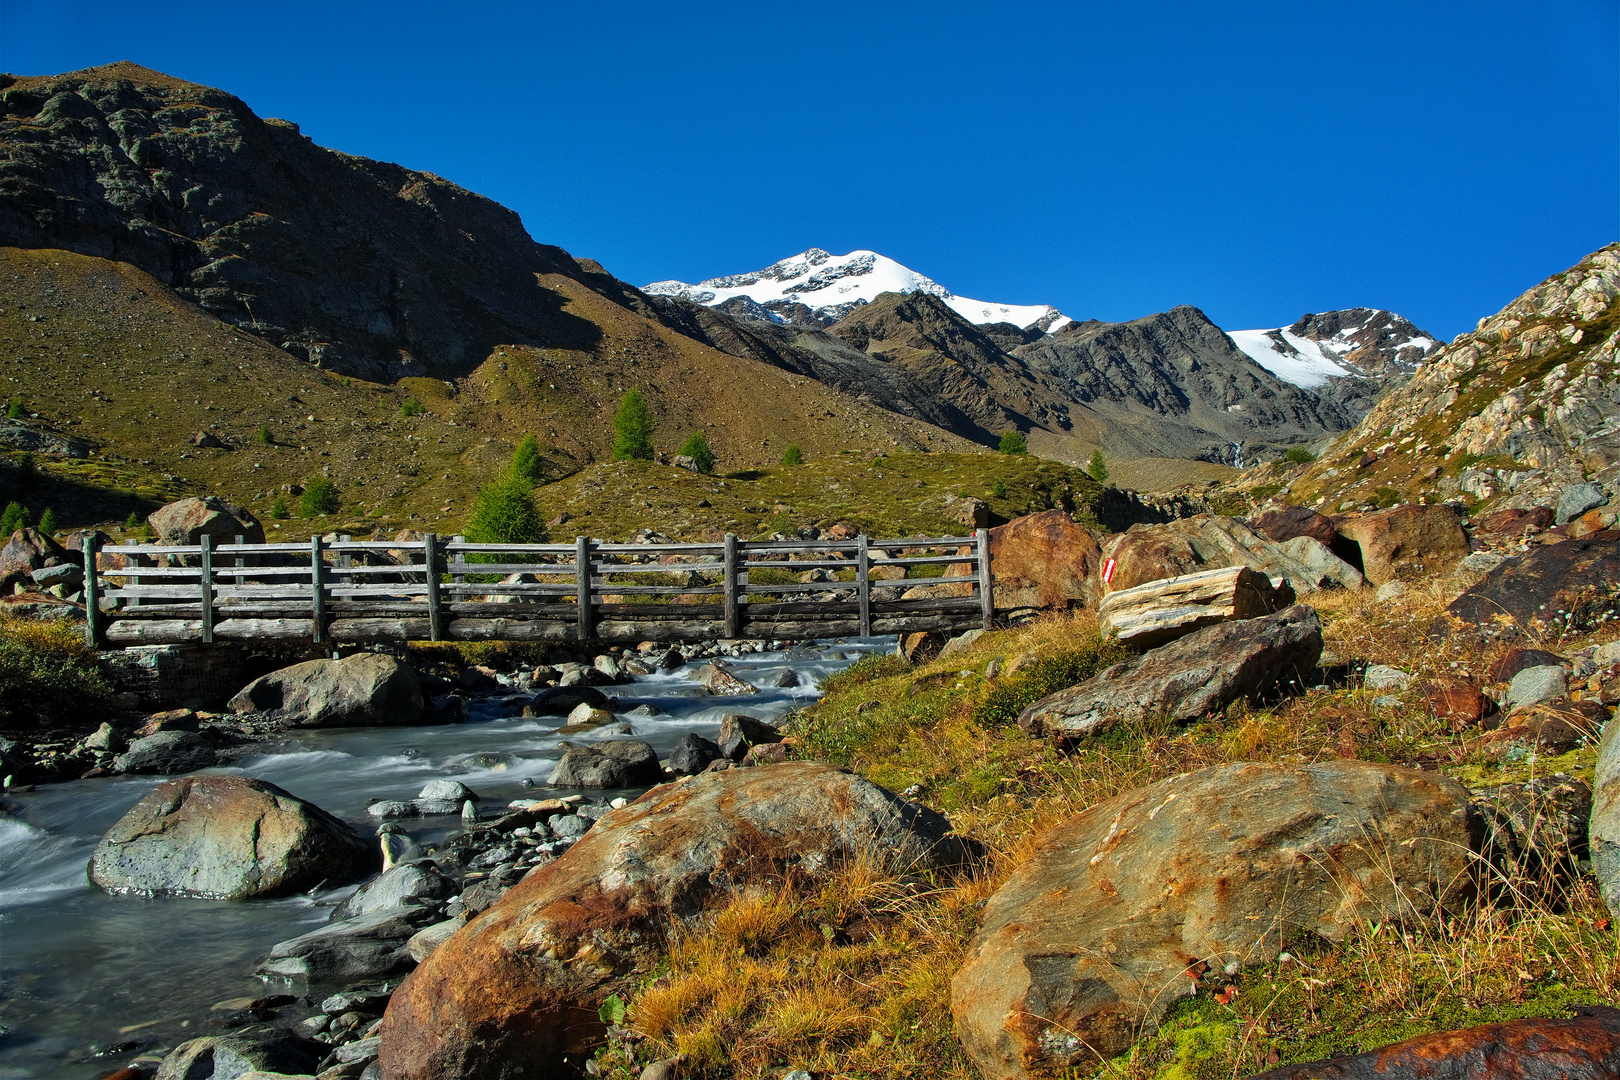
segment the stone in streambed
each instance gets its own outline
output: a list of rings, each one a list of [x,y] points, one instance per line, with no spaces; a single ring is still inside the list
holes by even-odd
[[[703,772],[712,761],[723,756],[717,744],[690,731],[677,743],[668,760],[669,770],[678,775],[693,775]]]
[[[566,751],[546,782],[553,786],[610,787],[629,787],[655,784],[663,778],[656,754],[648,743],[635,740],[614,740],[593,746],[573,747]]]
[[[372,844],[339,819],[263,780],[230,776],[199,776],[170,780],[156,786],[106,833],[94,851],[87,870],[91,883],[113,893],[238,899],[301,892],[324,882],[340,884],[362,878],[376,867],[378,856]]]
[[[436,916],[422,908],[384,908],[359,917],[329,923],[309,933],[275,944],[269,955],[256,969],[256,974],[319,981],[337,981],[387,977],[407,971],[415,964],[406,947],[410,938]]]
[[[197,1038],[180,1044],[164,1058],[154,1080],[238,1080],[255,1072],[291,1075],[309,1075],[315,1072],[328,1047],[290,1031],[269,1031]]]
[[[535,695],[523,708],[523,716],[565,716],[582,704],[597,708],[606,708],[610,701],[603,692],[591,686],[579,685],[547,689]]]
[[[217,752],[207,738],[199,733],[176,730],[164,731],[135,740],[124,753],[115,758],[113,768],[115,772],[134,775],[176,775],[211,767],[218,762]]]
[[[360,653],[338,660],[314,660],[294,665],[254,680],[229,701],[229,708],[235,713],[262,713],[275,720],[297,727],[367,726],[413,724],[422,719],[426,707],[417,675],[399,659],[379,653]]]
[[[372,914],[379,911],[418,905],[422,903],[447,900],[459,891],[454,882],[429,865],[403,864],[392,868],[365,884],[353,895],[334,910],[332,920],[339,921]]]
[[[744,680],[726,665],[718,661],[714,661],[699,668],[693,674],[693,678],[705,688],[712,696],[738,696],[758,693],[758,688]]]
[[[722,717],[718,743],[719,755],[731,761],[741,761],[752,746],[781,742],[784,733],[772,725],[750,716],[738,714],[726,714]]]
[[[430,781],[418,793],[418,799],[455,801],[458,805],[467,799],[478,800],[479,796],[460,782],[442,779]]]

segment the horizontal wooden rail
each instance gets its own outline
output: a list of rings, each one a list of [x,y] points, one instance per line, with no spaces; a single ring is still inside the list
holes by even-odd
[[[721,543],[625,544],[579,538],[572,544],[484,544],[430,535],[418,539],[384,540],[314,537],[307,544],[226,542],[204,536],[197,545],[127,543],[102,549],[94,537],[85,539],[87,639],[95,644],[267,639],[343,643],[392,640],[635,640],[686,641],[746,637],[790,639],[961,629],[992,625],[992,585],[986,538],[981,531],[970,537],[745,542],[729,534]],[[889,580],[895,567],[909,573],[934,565],[969,567],[969,574]],[[829,580],[785,582],[771,574],[828,572]],[[681,583],[660,584],[646,575],[685,575]],[[897,590],[924,589],[911,600],[897,598]]]

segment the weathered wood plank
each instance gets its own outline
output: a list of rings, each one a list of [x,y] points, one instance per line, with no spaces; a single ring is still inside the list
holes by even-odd
[[[108,624],[104,640],[113,644],[179,643],[200,641],[202,628],[200,619],[176,620],[132,620],[116,619]]]
[[[336,619],[326,629],[332,641],[410,641],[431,640],[432,628],[430,620],[425,618],[368,618]]]

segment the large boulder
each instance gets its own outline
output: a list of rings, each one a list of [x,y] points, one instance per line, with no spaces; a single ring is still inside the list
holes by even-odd
[[[606,788],[636,787],[658,783],[664,777],[656,753],[648,743],[636,740],[614,740],[594,745],[570,747],[565,753],[547,780],[549,785]]]
[[[1233,701],[1291,679],[1303,680],[1315,669],[1323,646],[1320,619],[1310,606],[1294,605],[1268,617],[1219,623],[1111,667],[1079,685],[1057,692],[1028,706],[1017,721],[1029,734],[1068,738],[1092,735],[1119,724],[1163,717],[1181,721],[1192,720],[1220,710]]]
[[[1536,548],[1524,556],[1506,559],[1448,606],[1448,615],[1463,626],[1489,636],[1509,638],[1590,631],[1609,618],[1620,589],[1620,532],[1606,531],[1584,538]]]
[[[233,543],[238,535],[244,536],[247,543],[265,543],[264,528],[248,510],[225,502],[213,495],[201,498],[185,498],[164,505],[150,515],[147,521],[158,534],[160,543],[175,545],[194,545],[200,543],[201,536],[208,535],[215,546]]]
[[[1307,506],[1285,505],[1266,509],[1249,520],[1249,524],[1252,529],[1273,542],[1282,543],[1300,536],[1309,537],[1324,545],[1332,545],[1337,537],[1337,529],[1332,520]]]
[[[1281,1067],[1251,1076],[1249,1080],[1481,1080],[1532,1080],[1555,1077],[1559,1080],[1609,1080],[1620,1075],[1620,1010],[1606,1005],[1576,1005],[1574,1018],[1528,1018],[1422,1035],[1361,1054]]]
[[[388,1080],[475,1080],[566,1075],[561,1058],[582,1053],[604,1030],[597,1010],[606,995],[638,984],[660,960],[669,926],[701,909],[714,893],[791,870],[816,876],[852,859],[870,860],[880,872],[924,872],[958,863],[966,854],[944,818],[845,771],[815,762],[795,762],[710,773],[653,789],[635,803],[606,815],[560,858],[527,876],[496,904],[433,951],[393,996],[381,1028],[380,1073]]]
[[[297,664],[256,679],[231,699],[228,707],[237,713],[260,712],[289,725],[307,727],[369,726],[416,723],[424,714],[424,699],[417,676],[406,664],[392,656],[376,653],[359,653],[340,660],[315,660]]]
[[[994,608],[999,611],[1085,606],[1095,603],[1096,577],[1102,552],[1090,533],[1059,508],[1018,518],[989,532]]]
[[[182,1043],[165,1056],[156,1073],[155,1080],[235,1080],[256,1074],[297,1076],[313,1074],[328,1051],[328,1047],[285,1029],[196,1038]]]
[[[1103,592],[1117,592],[1161,579],[1234,566],[1245,566],[1271,579],[1284,579],[1299,595],[1330,587],[1359,588],[1363,576],[1320,542],[1308,536],[1293,537],[1285,543],[1273,542],[1249,528],[1243,521],[1226,516],[1205,514],[1161,524],[1136,524],[1109,544],[1104,554],[1115,561],[1114,570]]]
[[[1606,724],[1599,748],[1593,783],[1593,797],[1588,836],[1592,871],[1604,900],[1615,917],[1620,919],[1620,724]]]
[[[210,767],[216,764],[219,755],[206,737],[199,733],[180,730],[164,730],[135,740],[114,762],[114,771],[127,774],[146,775],[176,775]]]
[[[19,582],[27,588],[33,588],[33,572],[39,569],[82,561],[82,556],[69,552],[48,535],[30,527],[14,531],[0,551],[0,592],[10,593]]]
[[[113,893],[234,899],[301,892],[325,881],[335,885],[363,878],[378,862],[375,848],[341,820],[263,780],[231,776],[195,776],[166,781],[156,786],[105,834],[90,859],[88,873],[91,883]]]
[[[1435,576],[1448,570],[1470,553],[1469,543],[1457,512],[1446,505],[1407,505],[1337,521],[1340,536],[1357,544],[1361,550],[1362,572],[1369,582],[1380,585],[1394,580],[1412,580]]]
[[[1273,961],[1286,945],[1300,938],[1336,941],[1370,922],[1417,922],[1464,909],[1473,894],[1469,795],[1459,784],[1436,773],[1341,759],[1312,765],[1236,764],[1205,769],[1121,794],[1055,826],[1038,841],[1034,853],[990,900],[951,990],[957,1037],[983,1076],[999,1078],[1048,1077],[1119,1054],[1154,1025],[1178,999],[1195,993],[1198,970]]]
[[[1271,614],[1293,602],[1293,592],[1274,590],[1269,579],[1243,565],[1200,572],[1143,584],[1130,589],[1108,593],[1098,606],[1098,626],[1104,637],[1113,636],[1135,648],[1152,648],[1222,621],[1249,619]]]

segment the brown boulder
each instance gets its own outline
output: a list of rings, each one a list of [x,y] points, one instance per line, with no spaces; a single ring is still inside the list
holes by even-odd
[[[1060,508],[1016,519],[989,532],[994,608],[999,611],[1039,608],[1063,608],[1094,603],[1097,583],[1095,577],[1101,561],[1101,549],[1088,531],[1076,523]]]
[[[990,900],[951,990],[958,1039],[982,1075],[999,1079],[1060,1076],[1125,1051],[1177,1001],[1195,992],[1201,969],[1271,962],[1288,943],[1313,936],[1336,942],[1370,921],[1422,922],[1463,908],[1473,895],[1468,791],[1446,777],[1406,768],[1342,760],[1309,765],[1235,764],[1205,769],[1121,794],[1055,826],[1038,841],[1034,852]]]
[[[1437,719],[1448,720],[1453,731],[1477,726],[1485,716],[1497,711],[1497,705],[1464,678],[1447,676],[1436,679],[1429,684],[1425,705]]]
[[[1444,505],[1425,506],[1409,504],[1341,521],[1338,526],[1339,535],[1360,545],[1362,557],[1362,572],[1369,582],[1380,585],[1393,580],[1406,580],[1441,574],[1470,553],[1470,547],[1457,512]]]
[[[1189,634],[1203,627],[1224,621],[1251,619],[1276,612],[1294,601],[1292,590],[1275,591],[1268,578],[1242,565],[1160,580],[1106,595],[1098,606],[1098,626],[1104,637],[1115,636],[1137,648],[1150,648]]]
[[[1362,1054],[1282,1067],[1251,1076],[1250,1080],[1446,1080],[1611,1080],[1620,1074],[1620,1010],[1604,1005],[1574,1006],[1575,1017],[1522,1019],[1420,1036]]]
[[[1487,677],[1490,682],[1509,682],[1522,671],[1541,666],[1565,667],[1565,661],[1556,654],[1544,650],[1527,648],[1515,648],[1502,653],[1489,667]]]
[[[1110,544],[1103,557],[1116,560],[1111,580],[1100,589],[1106,593],[1126,590],[1152,581],[1233,566],[1246,566],[1270,579],[1284,579],[1300,594],[1332,586],[1360,588],[1363,576],[1317,540],[1303,535],[1278,544],[1256,533],[1239,519],[1218,515],[1205,514],[1156,525],[1134,525]]]
[[[1597,743],[1611,710],[1596,701],[1560,701],[1534,704],[1515,709],[1498,726],[1468,742],[1467,747],[1473,752],[1505,753],[1511,745],[1526,746],[1544,754],[1557,755],[1569,752],[1586,742]]]
[[[1527,509],[1510,508],[1492,512],[1480,519],[1475,527],[1476,535],[1502,538],[1532,535],[1552,527],[1554,523],[1554,512],[1550,507],[1539,506]]]
[[[1449,605],[1448,614],[1466,627],[1489,636],[1506,638],[1589,631],[1611,618],[1620,589],[1620,532],[1609,531],[1589,537],[1536,548],[1521,557],[1507,559]]]
[[[1301,536],[1307,536],[1325,545],[1331,545],[1337,536],[1337,529],[1331,519],[1306,506],[1288,505],[1265,510],[1249,521],[1250,527],[1271,541],[1280,543]]]
[[[437,948],[394,994],[381,1027],[380,1070],[387,1080],[485,1080],[573,1075],[562,1062],[565,1055],[579,1056],[604,1030],[596,1010],[607,994],[637,985],[661,958],[664,936],[671,924],[700,910],[712,893],[795,869],[814,876],[851,858],[873,858],[885,872],[918,871],[955,864],[965,853],[943,817],[842,770],[809,761],[707,773],[653,789],[631,805],[606,815],[560,858],[526,877],[491,908]]]
[[[233,776],[192,776],[159,783],[109,830],[97,846],[87,869],[91,883],[113,893],[236,899],[301,892],[325,881],[335,885],[365,877],[378,863],[378,851],[344,822],[266,781]]]
[[[215,545],[232,544],[237,535],[243,535],[247,543],[265,543],[263,527],[248,510],[226,503],[213,495],[201,498],[186,498],[167,504],[151,514],[147,520],[164,544],[181,545],[197,545],[202,535],[209,535]]]
[[[1238,698],[1263,691],[1286,679],[1302,679],[1315,669],[1323,646],[1321,624],[1313,608],[1297,604],[1269,617],[1219,623],[1107,669],[1087,681],[1032,703],[1017,719],[1022,730],[1033,735],[1073,738],[1096,734],[1122,723],[1137,722],[1162,716],[1185,722],[1218,711]]]
[[[196,732],[200,730],[201,717],[191,709],[181,708],[155,713],[147,716],[140,727],[133,734],[131,738],[138,739],[168,731]]]
[[[235,713],[264,712],[271,719],[296,727],[360,726],[417,723],[426,711],[420,683],[412,669],[396,658],[381,653],[360,653],[338,660],[313,660],[294,665],[255,679],[230,700],[228,707]]]
[[[60,545],[51,537],[31,527],[15,530],[0,552],[0,591],[10,593],[17,583],[32,584],[32,572],[43,567],[63,565],[73,562],[82,562],[82,556],[78,557]]]

